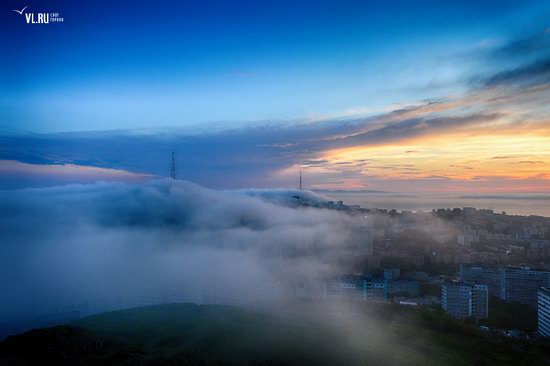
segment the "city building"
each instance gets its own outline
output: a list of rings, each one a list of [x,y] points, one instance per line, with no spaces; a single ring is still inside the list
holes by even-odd
[[[388,280],[387,282],[389,295],[395,296],[397,295],[404,296],[408,296],[415,297],[420,295],[420,289],[419,282],[415,280],[401,279],[396,280]]]
[[[469,234],[459,234],[457,238],[457,242],[458,244],[463,246],[466,248],[470,248],[472,243],[474,242],[474,236]]]
[[[442,306],[444,310],[452,316],[459,319],[464,319],[472,317],[476,319],[482,319],[488,317],[488,287],[485,285],[471,285],[464,282],[448,282],[442,285]]]
[[[324,285],[323,298],[330,299],[351,299],[360,300],[364,298],[364,280],[362,276],[352,275],[346,275],[325,281]]]
[[[442,286],[442,306],[444,310],[452,316],[459,319],[464,319],[471,316],[472,302],[472,286],[464,283],[447,283]]]
[[[481,319],[488,318],[489,314],[488,303],[488,285],[473,285],[473,294],[472,315],[477,319]]]
[[[504,272],[504,299],[508,302],[517,302],[534,306],[538,305],[537,304],[539,288],[543,287],[548,288],[550,285],[550,272],[542,270],[531,268],[527,266],[520,266],[518,267],[507,267]]]
[[[546,337],[550,337],[550,289],[543,287],[538,291],[538,332],[540,336]]]
[[[373,229],[369,225],[364,225],[356,228],[353,233],[353,238],[351,248],[357,255],[362,256],[372,256],[373,254],[374,247],[373,243],[374,233]]]
[[[504,269],[496,267],[484,267],[477,265],[469,265],[461,264],[460,269],[460,280],[469,284],[480,284],[488,286],[489,295],[504,299]]]
[[[429,273],[421,271],[416,271],[418,272],[408,272],[404,277],[408,279],[411,279],[423,282],[428,282],[430,279]]]
[[[364,277],[364,301],[384,302],[388,302],[388,282],[382,275],[370,274],[366,274]]]
[[[384,269],[384,278],[386,278],[388,280],[392,280],[399,279],[400,277],[400,269],[398,268],[392,268],[388,269]]]
[[[488,286],[490,296],[496,296],[508,302],[517,302],[533,306],[537,305],[538,292],[541,287],[550,287],[550,272],[543,270],[531,268],[527,266],[508,267],[504,268],[492,267],[484,267],[477,265],[466,265],[462,264],[460,267],[460,280],[471,285],[479,284]]]

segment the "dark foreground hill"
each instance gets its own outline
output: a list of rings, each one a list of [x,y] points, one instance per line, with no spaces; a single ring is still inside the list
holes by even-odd
[[[35,330],[9,338],[0,344],[0,365],[493,365],[548,365],[549,353],[544,345],[491,337],[479,333],[474,327],[457,322],[438,312],[421,311],[386,305],[380,306],[305,303],[275,307],[267,311],[249,311],[227,306],[180,304],[154,306],[107,313],[86,318],[69,325]]]

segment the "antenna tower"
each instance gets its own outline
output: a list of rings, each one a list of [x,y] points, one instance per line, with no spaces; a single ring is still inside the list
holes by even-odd
[[[170,175],[171,179],[175,180],[176,178],[175,158],[175,153],[173,152],[172,151],[171,164]]]

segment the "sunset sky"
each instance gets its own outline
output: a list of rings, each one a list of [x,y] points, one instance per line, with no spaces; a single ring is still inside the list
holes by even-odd
[[[395,1],[121,1],[114,2],[28,1],[2,1],[0,43],[3,52],[0,61],[0,190],[102,181],[144,181],[169,175],[171,151],[176,152],[178,177],[212,188],[295,187],[300,169],[307,188],[404,192],[550,192],[550,1],[537,1]],[[28,12],[60,12],[64,23],[41,25],[26,24],[22,15],[12,11],[28,5]]]

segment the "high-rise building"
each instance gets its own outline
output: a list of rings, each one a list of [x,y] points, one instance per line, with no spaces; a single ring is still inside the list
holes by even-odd
[[[546,337],[550,337],[550,289],[543,287],[538,291],[538,332],[540,336]]]
[[[480,284],[487,285],[491,296],[496,296],[508,302],[517,302],[533,306],[537,305],[538,292],[541,287],[550,287],[550,272],[543,270],[531,268],[527,266],[509,267],[504,268],[488,267],[484,267],[477,265],[461,265],[460,270],[460,279],[469,284]]]
[[[474,240],[474,239],[473,235],[467,234],[459,234],[457,238],[457,243],[467,248],[470,248],[472,243]]]
[[[370,274],[366,274],[364,277],[364,300],[369,301],[383,302],[387,302],[388,298],[388,282],[383,275]]]
[[[460,280],[469,284],[480,284],[488,286],[489,295],[504,299],[504,269],[496,267],[484,267],[477,265],[466,265],[462,264],[460,267]]]
[[[517,302],[533,306],[537,306],[538,293],[540,288],[543,287],[548,288],[550,285],[550,272],[531,268],[527,266],[521,266],[517,267],[507,267],[504,272],[504,299],[508,302]]]
[[[442,306],[444,310],[452,316],[459,319],[464,319],[471,316],[472,300],[472,286],[465,283],[447,283],[442,286]]]
[[[350,247],[355,254],[362,256],[372,256],[373,254],[374,244],[373,246],[374,231],[371,227],[366,224],[362,226],[356,227],[353,233],[352,240]]]
[[[488,304],[488,285],[473,285],[473,294],[472,315],[477,319],[482,319],[487,318],[489,313]]]
[[[452,316],[459,319],[465,319],[473,316],[476,319],[482,319],[488,317],[488,287],[485,285],[471,285],[464,282],[449,282],[442,285],[442,306],[444,310]]]

